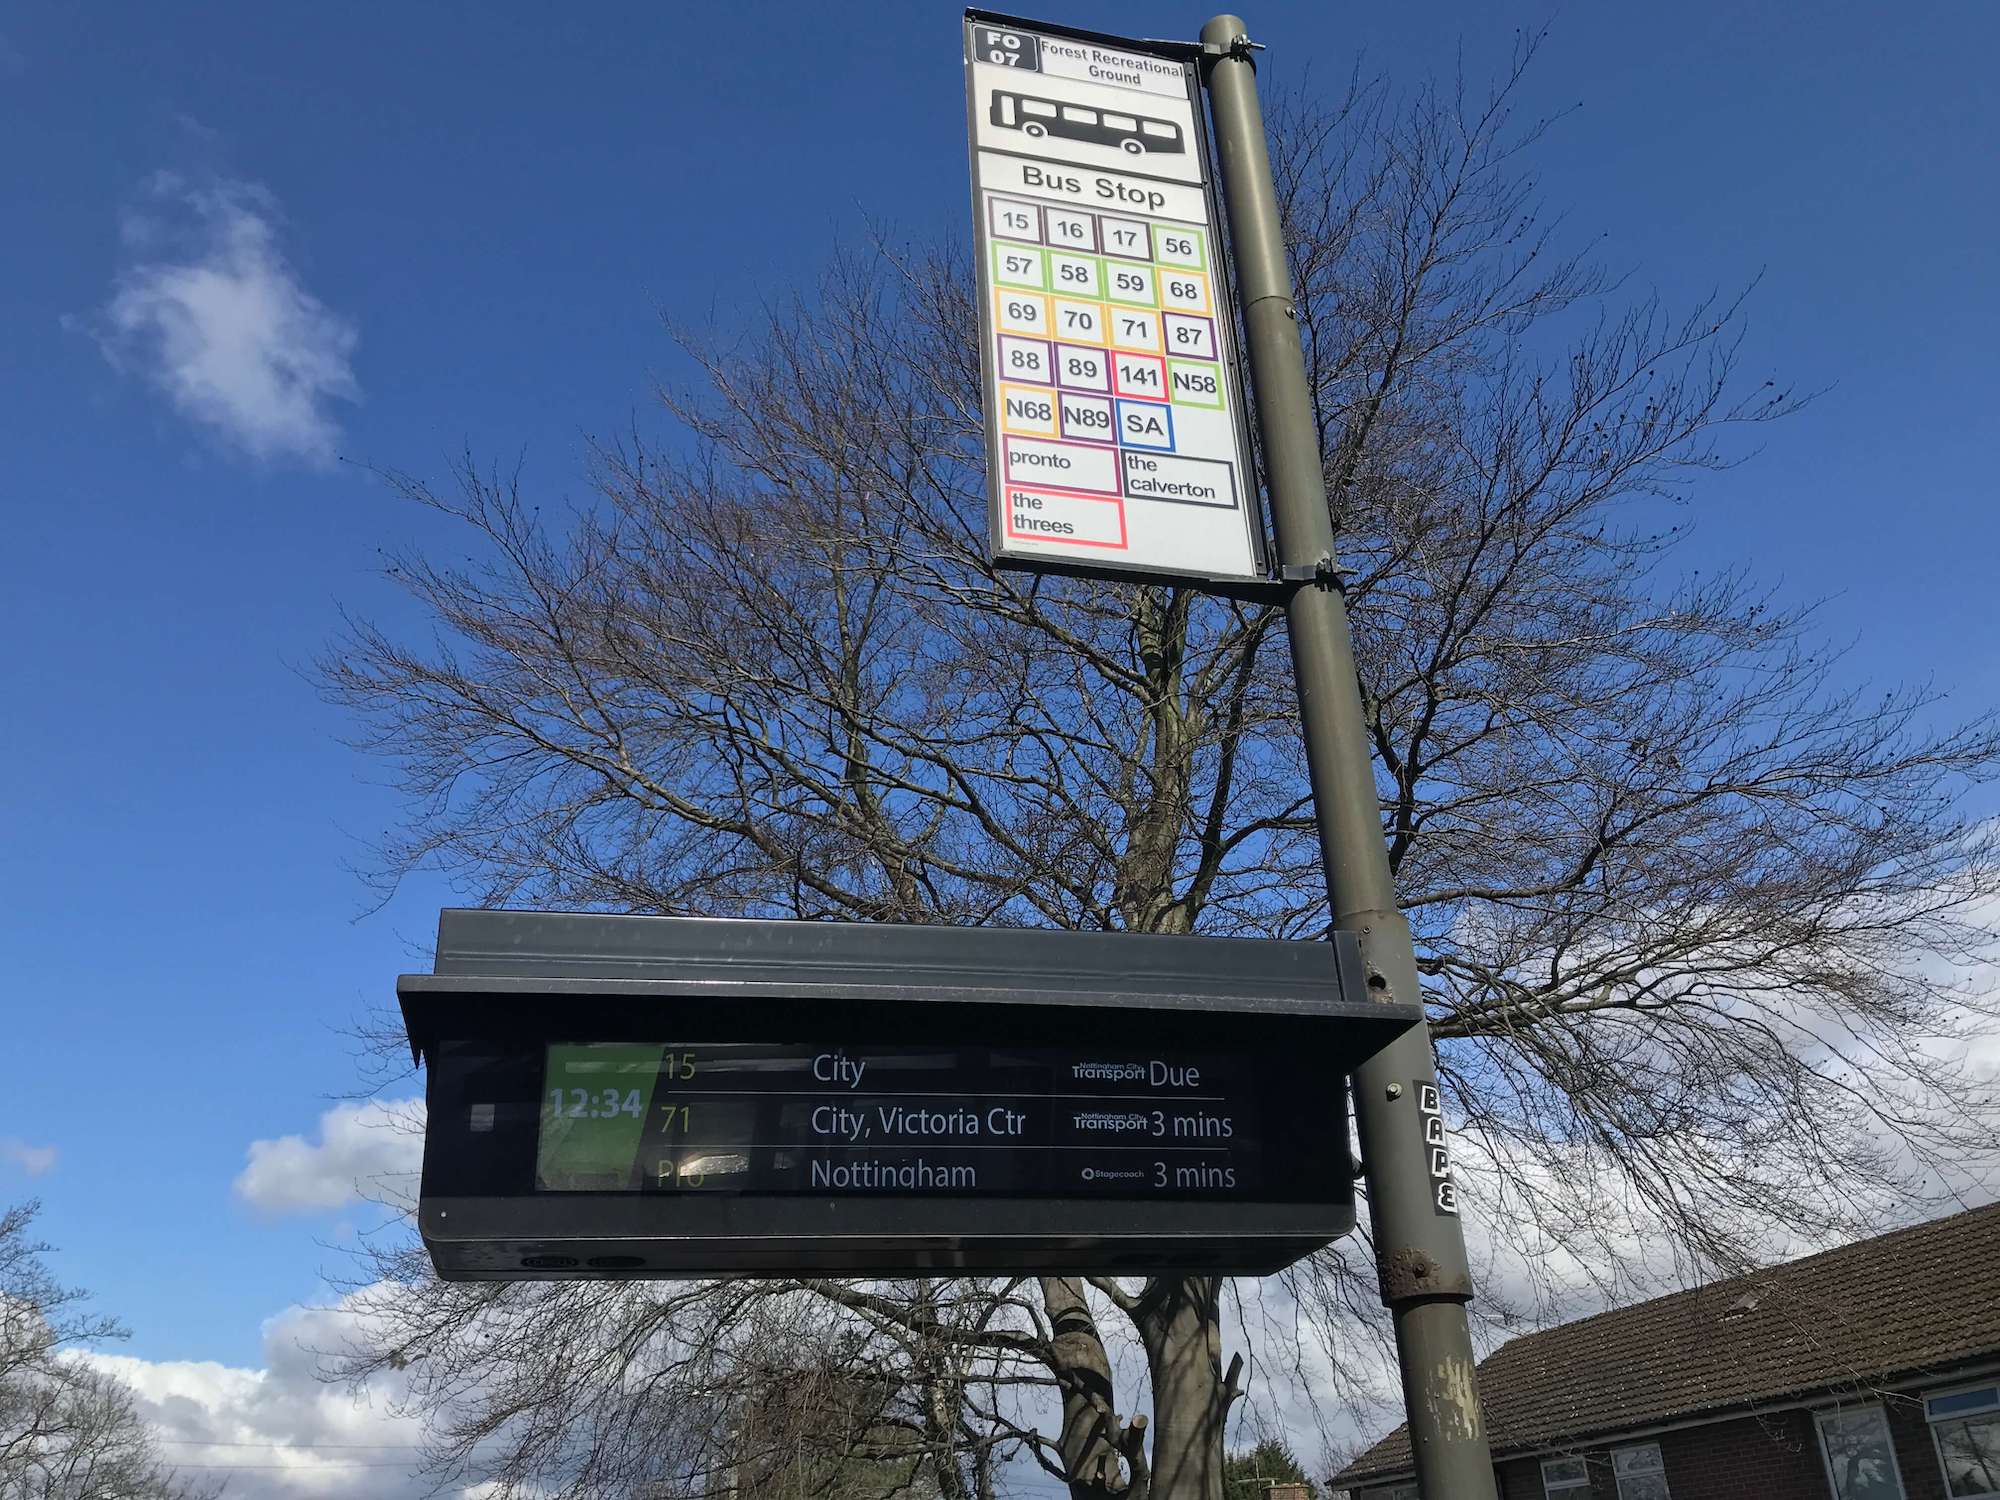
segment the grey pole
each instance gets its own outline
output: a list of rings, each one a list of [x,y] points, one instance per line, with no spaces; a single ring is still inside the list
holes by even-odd
[[[1409,926],[1398,908],[1387,856],[1344,599],[1339,590],[1332,527],[1249,41],[1241,19],[1221,14],[1203,28],[1206,71],[1279,557],[1287,578],[1299,579],[1287,602],[1288,625],[1333,922],[1359,936],[1368,985],[1387,999],[1418,999],[1420,991]],[[1435,1108],[1435,1061],[1427,1030],[1418,1025],[1356,1071],[1352,1080],[1383,1299],[1392,1312],[1419,1490],[1425,1500],[1488,1500],[1495,1495],[1493,1469],[1477,1393],[1465,1304],[1473,1295],[1462,1230],[1450,1179],[1435,1177],[1426,1123]]]

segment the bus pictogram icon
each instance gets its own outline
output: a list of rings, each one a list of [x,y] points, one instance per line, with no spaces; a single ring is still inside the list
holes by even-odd
[[[1016,129],[1033,139],[1055,137],[1117,148],[1135,156],[1156,153],[1183,154],[1186,149],[1183,131],[1176,122],[996,89],[992,92],[989,118],[994,127]]]

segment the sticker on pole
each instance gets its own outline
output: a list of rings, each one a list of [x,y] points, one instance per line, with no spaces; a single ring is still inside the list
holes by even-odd
[[[1002,565],[1052,571],[1142,573],[1200,581],[1258,580],[1267,576],[1235,342],[1233,293],[1219,263],[1220,235],[1193,47],[1106,38],[972,11],[964,21],[993,557]]]
[[[1417,1080],[1415,1085],[1427,1152],[1434,1214],[1455,1215],[1459,1211],[1442,1113],[1440,1091],[1433,1081]]]

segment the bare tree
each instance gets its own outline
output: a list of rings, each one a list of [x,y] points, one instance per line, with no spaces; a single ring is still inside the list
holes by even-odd
[[[1987,939],[1976,911],[2000,890],[1993,843],[1962,811],[1963,788],[1992,774],[2000,741],[1990,720],[1940,727],[1933,693],[1846,684],[1811,620],[1735,572],[1705,579],[1668,572],[1688,489],[1728,459],[1729,433],[1791,410],[1790,391],[1742,377],[1739,303],[1723,298],[1675,315],[1622,289],[1542,227],[1524,161],[1543,128],[1508,115],[1530,48],[1490,98],[1355,85],[1335,106],[1294,100],[1273,142],[1377,762],[1384,831],[1415,928],[1452,1107],[1497,1165],[1471,1201],[1523,1242],[1614,1238],[1621,1206],[1643,1205],[1691,1269],[1737,1266],[1783,1235],[1847,1235],[1949,1193],[1991,1139],[1988,1086],[1952,1062],[1950,1038],[1987,1018],[1913,968],[1913,954],[1967,958]],[[666,398],[690,441],[662,450],[636,436],[600,451],[594,496],[560,518],[468,461],[447,490],[392,475],[402,492],[464,522],[471,561],[399,556],[389,569],[438,628],[415,642],[353,618],[320,675],[411,796],[408,826],[385,847],[384,878],[439,867],[484,901],[614,909],[1310,937],[1328,926],[1277,610],[1176,587],[1105,585],[999,573],[987,564],[971,275],[957,252],[905,255],[884,244],[850,257],[732,348],[690,340],[706,384]],[[699,1399],[758,1318],[823,1320],[843,1390],[877,1381],[913,1464],[947,1496],[987,1491],[995,1460],[1031,1455],[1085,1500],[1221,1493],[1223,1434],[1242,1376],[1223,1356],[1223,1287],[1215,1280],[733,1284],[697,1289],[443,1287],[407,1263],[378,1286],[350,1374],[413,1360],[447,1468],[499,1442],[503,1492],[613,1493],[646,1440],[702,1443]],[[1368,1293],[1343,1250],[1296,1274],[1293,1289],[1339,1340]],[[1146,1396],[1118,1402],[1109,1319],[1139,1345]],[[691,1449],[669,1478],[700,1491],[714,1467]]]
[[[30,1202],[0,1212],[0,1500],[180,1500],[200,1492],[182,1483],[161,1459],[128,1387],[78,1356],[88,1345],[123,1336],[117,1322],[87,1311],[82,1293],[57,1282],[43,1262],[49,1248],[30,1235],[40,1205]]]

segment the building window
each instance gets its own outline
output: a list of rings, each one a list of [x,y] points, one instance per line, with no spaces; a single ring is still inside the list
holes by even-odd
[[[1904,1500],[1904,1492],[1894,1456],[1885,1415],[1879,1405],[1817,1412],[1815,1416],[1829,1480],[1835,1500]]]
[[[1414,1482],[1368,1492],[1367,1500],[1419,1500],[1419,1493]]]
[[[1542,1460],[1541,1468],[1545,1500],[1590,1500],[1592,1488],[1585,1461],[1581,1456]]]
[[[2000,1386],[1991,1385],[1926,1396],[1925,1405],[1949,1500],[1989,1500],[2000,1495]]]
[[[1671,1500],[1660,1444],[1649,1443],[1615,1450],[1612,1455],[1618,1500]]]

